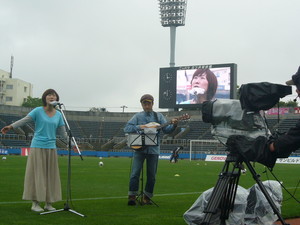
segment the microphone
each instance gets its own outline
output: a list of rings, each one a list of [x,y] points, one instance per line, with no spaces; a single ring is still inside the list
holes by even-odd
[[[57,106],[63,105],[63,104],[57,101],[54,101],[50,102],[51,105],[55,107],[55,106],[59,105]]]
[[[204,94],[205,93],[205,89],[201,88],[194,88],[190,90],[190,94],[196,95],[200,94]]]

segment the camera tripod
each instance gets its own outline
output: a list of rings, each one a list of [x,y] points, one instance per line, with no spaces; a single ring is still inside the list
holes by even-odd
[[[221,225],[225,225],[230,213],[234,206],[234,202],[236,195],[239,180],[241,172],[242,165],[243,161],[247,166],[252,175],[259,187],[265,197],[273,210],[274,214],[278,215],[278,218],[283,225],[290,225],[285,222],[275,204],[271,198],[265,187],[259,179],[260,175],[256,173],[253,167],[248,160],[246,160],[239,154],[234,153],[230,153],[227,157],[225,164],[222,171],[219,175],[219,178],[214,188],[210,198],[206,207],[204,211],[205,215],[203,221],[200,225],[209,225],[212,215],[216,213],[219,208],[221,211],[220,219],[221,221]],[[233,167],[230,172],[230,163],[233,163]]]

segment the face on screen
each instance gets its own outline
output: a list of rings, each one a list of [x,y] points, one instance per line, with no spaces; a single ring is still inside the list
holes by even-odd
[[[230,68],[199,68],[201,69],[181,70],[177,71],[176,99],[176,104],[200,104],[206,101],[214,100],[216,98],[230,98]]]
[[[206,77],[207,76],[206,73],[202,73],[204,74],[199,74],[193,77],[192,81],[191,82],[192,91],[193,89],[195,94],[196,92],[198,95],[203,94],[205,94],[207,92],[208,86],[208,81]]]

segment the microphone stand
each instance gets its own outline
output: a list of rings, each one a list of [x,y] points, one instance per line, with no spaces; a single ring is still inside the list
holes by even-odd
[[[82,214],[75,211],[70,208],[69,203],[71,200],[71,159],[72,141],[74,145],[75,145],[81,159],[82,161],[83,159],[81,153],[75,139],[72,135],[72,133],[69,125],[66,118],[63,110],[61,106],[64,104],[58,103],[57,104],[59,107],[60,111],[62,114],[64,121],[66,125],[69,137],[68,140],[68,172],[67,189],[66,193],[67,193],[66,203],[64,204],[64,208],[56,210],[45,212],[40,213],[40,215],[48,214],[58,212],[64,211],[68,211],[78,215],[82,217],[84,217],[86,216]]]

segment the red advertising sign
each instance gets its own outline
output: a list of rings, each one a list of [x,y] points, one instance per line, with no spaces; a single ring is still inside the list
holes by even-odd
[[[30,148],[21,148],[21,155],[24,156],[28,156],[30,152]]]
[[[289,112],[289,108],[287,107],[280,107],[279,110],[279,115],[281,115],[288,114]],[[267,111],[267,115],[277,115],[278,113],[278,108],[272,108]]]

